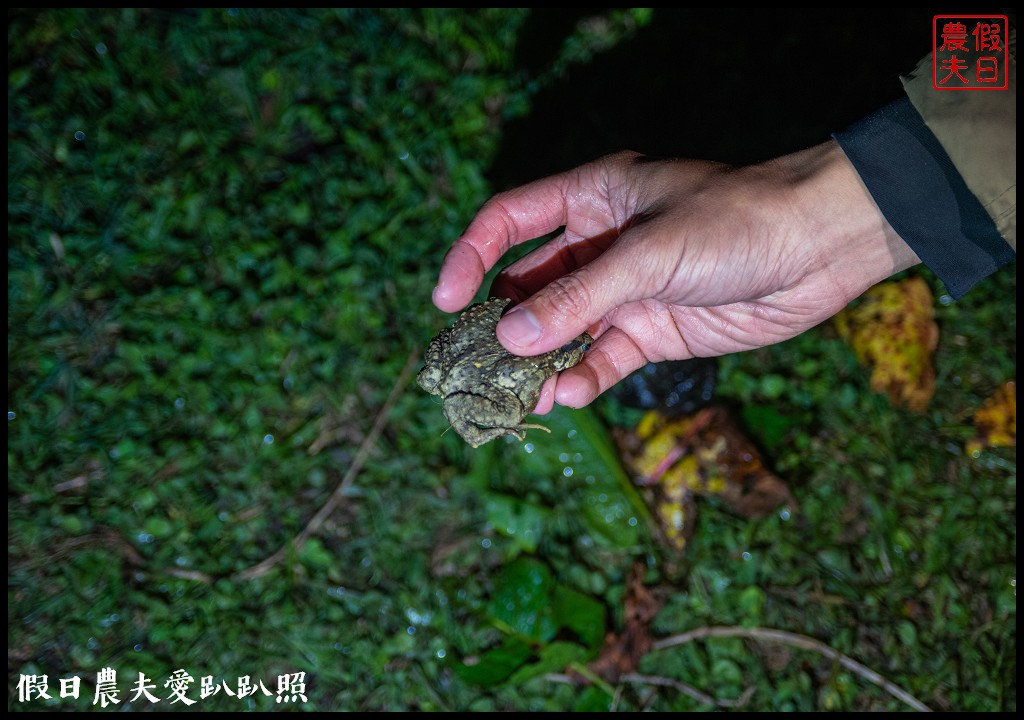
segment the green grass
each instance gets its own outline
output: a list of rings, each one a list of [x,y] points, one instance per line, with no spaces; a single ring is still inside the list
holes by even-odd
[[[245,674],[275,692],[279,675],[306,672],[306,710],[608,708],[604,692],[555,682],[548,674],[593,657],[604,629],[621,629],[627,575],[636,560],[647,563],[646,581],[665,602],[652,627],[658,638],[709,625],[775,628],[812,636],[863,663],[935,709],[1015,710],[1015,454],[1012,449],[965,457],[971,414],[998,385],[1015,376],[1015,270],[1006,268],[956,304],[940,304],[939,390],[926,415],[911,415],[868,391],[867,374],[827,325],[779,347],[722,359],[720,398],[740,411],[799,501],[789,519],[742,520],[709,502],[683,564],[654,543],[603,426],[625,421],[611,403],[549,417],[553,435],[531,434],[531,448],[498,442],[474,451],[445,429],[437,403],[409,382],[402,388],[361,470],[313,539],[253,580],[237,576],[292,542],[340,484],[408,360],[447,320],[428,302],[441,256],[491,191],[486,175],[507,121],[528,112],[531,95],[554,75],[529,75],[513,61],[525,13],[509,11],[240,11],[18,11],[9,17],[9,451],[9,708],[87,709],[101,668],[116,669],[122,707],[149,708],[148,700],[128,702],[141,671],[167,699],[166,679],[181,667],[196,678],[188,696],[199,699],[202,675],[233,685]],[[718,698],[734,699],[753,686],[750,709],[901,709],[906,706],[817,653],[722,637],[649,653],[639,671],[685,681]],[[647,14],[610,13],[567,38],[549,71],[557,75],[635,31]],[[626,685],[615,701],[618,709],[694,710],[708,707],[670,688]],[[193,709],[277,708],[272,697],[234,698],[222,691]],[[53,701],[18,702],[20,676],[46,674]],[[80,699],[59,698],[59,678],[83,677]]]

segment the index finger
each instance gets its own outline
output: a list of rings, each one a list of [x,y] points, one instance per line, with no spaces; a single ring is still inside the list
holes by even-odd
[[[461,237],[455,242],[442,263],[438,283],[433,292],[433,302],[442,311],[453,312],[462,309],[471,301],[484,276],[511,247],[554,231],[566,223],[568,213],[567,190],[570,180],[570,173],[561,173],[499,194],[493,197],[482,207]]]

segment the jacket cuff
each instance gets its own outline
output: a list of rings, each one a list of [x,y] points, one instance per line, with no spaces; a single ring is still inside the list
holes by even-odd
[[[948,156],[908,99],[902,98],[844,130],[833,135],[857,171],[872,197],[889,223],[925,264],[942,280],[953,297],[959,298],[978,282],[1015,257],[1014,252],[1001,236],[992,219],[969,189]]]

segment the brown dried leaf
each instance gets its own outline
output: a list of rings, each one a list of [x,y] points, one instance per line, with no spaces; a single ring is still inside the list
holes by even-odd
[[[696,518],[695,496],[718,495],[743,517],[763,517],[783,503],[795,504],[786,484],[766,469],[756,448],[744,435],[724,408],[711,407],[674,421],[651,411],[644,417],[634,433],[620,438],[625,463],[638,484],[648,488],[648,499],[659,522],[661,533],[666,543],[679,552],[683,551],[693,532]]]
[[[614,686],[622,675],[636,672],[640,662],[650,649],[653,642],[650,633],[650,624],[661,608],[661,604],[643,584],[645,565],[639,562],[634,565],[629,574],[624,602],[624,627],[621,633],[609,632],[605,638],[605,643],[597,660],[589,665],[589,669]]]
[[[1015,381],[1008,381],[995,393],[986,400],[983,406],[974,414],[975,436],[967,444],[965,449],[968,454],[977,455],[982,449],[997,447],[1014,447],[1016,430],[1016,406]]]
[[[867,291],[858,305],[837,315],[835,321],[838,332],[851,346],[862,364],[872,368],[871,387],[875,392],[885,392],[893,404],[905,403],[912,411],[923,413],[934,393],[936,376],[931,357],[937,346],[939,334],[938,327],[934,320],[934,301],[931,291],[921,277],[906,280],[882,283]]]

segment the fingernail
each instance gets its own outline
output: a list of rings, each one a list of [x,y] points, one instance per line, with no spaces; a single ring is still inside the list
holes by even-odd
[[[504,337],[513,344],[524,346],[531,344],[541,337],[541,327],[534,314],[527,309],[516,307],[511,310],[501,319],[500,326]]]

